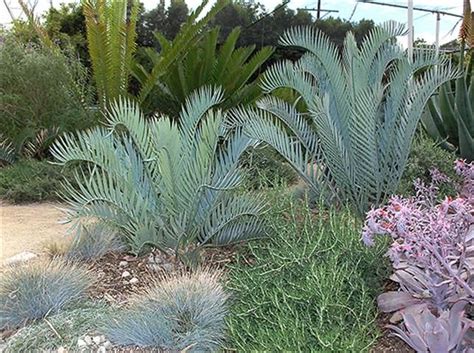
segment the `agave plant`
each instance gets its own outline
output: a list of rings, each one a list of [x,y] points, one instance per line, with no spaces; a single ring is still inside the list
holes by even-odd
[[[135,103],[121,100],[113,104],[107,116],[108,128],[98,128],[76,135],[65,135],[52,148],[52,154],[61,165],[80,161],[88,166],[89,178],[76,174],[80,186],[77,190],[70,184],[66,185],[66,199],[70,206],[69,219],[80,219],[91,217],[105,222],[119,230],[127,240],[132,252],[139,253],[147,243],[156,246],[166,252],[194,254],[193,250],[207,244],[227,244],[263,234],[263,225],[260,216],[265,207],[261,197],[231,192],[241,181],[238,159],[246,149],[256,145],[255,141],[245,136],[240,129],[231,132],[225,126],[226,113],[210,109],[222,101],[222,90],[202,88],[187,99],[179,116],[179,123],[165,116],[146,120]]]
[[[460,33],[461,46],[460,67],[465,70],[465,74],[457,79],[454,84],[450,82],[442,86],[437,94],[429,101],[428,108],[428,114],[424,114],[424,125],[428,133],[436,140],[442,143],[442,145],[449,149],[455,149],[461,158],[471,161],[474,159],[474,76],[472,75],[474,62],[474,13],[471,13],[470,0],[464,0],[464,15]],[[464,69],[464,64],[465,57],[464,53],[466,45],[470,50],[471,54],[468,63]]]
[[[418,352],[446,353],[453,352],[470,352],[473,342],[469,341],[467,333],[474,325],[472,321],[464,317],[465,307],[467,302],[457,302],[450,310],[443,311],[436,317],[426,306],[420,308],[415,312],[406,312],[402,314],[404,320],[403,329],[393,325],[388,325],[388,327],[395,331],[395,335],[401,338],[409,345]]]
[[[48,150],[56,138],[60,135],[61,131],[58,127],[52,127],[50,128],[44,128],[37,130],[30,128],[23,129],[16,137],[15,143],[8,138],[0,134],[0,162],[3,164],[11,164],[21,157],[41,159],[45,158],[48,154]]]
[[[136,24],[140,3],[136,0],[131,0],[129,9],[129,1],[123,0],[83,0],[83,10],[86,24],[88,48],[92,64],[94,79],[97,89],[99,105],[103,111],[114,99],[127,93],[133,57],[136,47]]]
[[[253,102],[260,95],[261,91],[256,81],[251,79],[273,52],[272,47],[265,47],[255,52],[255,45],[236,49],[236,45],[240,32],[238,28],[234,29],[223,43],[218,44],[219,28],[206,32],[200,41],[189,48],[186,55],[173,62],[154,90],[155,104],[162,110],[169,114],[175,114],[190,93],[202,86],[211,85],[218,85],[222,87],[225,95],[222,108],[227,109],[238,104],[245,104]],[[153,51],[148,51],[152,57],[157,54]]]
[[[277,97],[267,96],[257,102],[257,107],[235,109],[233,117],[248,135],[267,142],[280,152],[299,173],[313,191],[328,199],[337,199],[350,202],[361,215],[373,204],[378,204],[396,190],[405,167],[414,133],[427,100],[440,85],[458,76],[459,72],[451,69],[447,58],[437,58],[435,53],[416,51],[413,61],[409,59],[402,48],[396,44],[395,37],[404,34],[403,26],[390,21],[382,26],[374,28],[358,48],[353,33],[347,33],[342,54],[323,33],[311,27],[299,27],[288,30],[280,40],[281,45],[301,47],[308,51],[296,62],[280,62],[269,69],[263,77],[262,88],[268,93],[284,88],[291,88],[298,96],[296,103],[291,104]],[[300,112],[296,107],[301,100],[308,109]],[[415,76],[422,68],[426,70]]]

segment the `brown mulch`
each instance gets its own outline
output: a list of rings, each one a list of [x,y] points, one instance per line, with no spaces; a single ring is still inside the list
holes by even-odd
[[[382,336],[378,338],[378,339],[375,345],[371,350],[371,353],[390,353],[394,352],[399,353],[411,353],[416,352],[402,340],[398,337],[393,335],[392,331],[386,328],[386,325],[390,324],[390,319],[392,314],[383,313],[379,313],[377,320],[377,324],[382,332]],[[389,280],[385,283],[383,292],[398,290],[398,283]]]
[[[382,336],[378,338],[378,339],[375,345],[371,350],[371,353],[414,353],[415,351],[410,347],[402,340],[396,336],[393,335],[391,331],[385,327],[389,322],[391,314],[385,314],[381,313],[378,318],[377,323],[380,328],[382,332]]]
[[[142,256],[134,256],[123,253],[110,253],[97,260],[93,261],[89,265],[91,271],[96,280],[94,285],[90,291],[90,296],[95,299],[102,299],[115,304],[122,305],[126,303],[131,295],[142,292],[154,282],[165,276],[189,270],[174,256],[167,255],[157,250],[153,250],[152,252]],[[236,246],[231,247],[211,248],[204,249],[201,254],[203,267],[209,264],[214,268],[223,270],[226,264],[235,261]]]

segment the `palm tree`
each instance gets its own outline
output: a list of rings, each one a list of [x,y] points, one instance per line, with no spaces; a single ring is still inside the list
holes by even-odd
[[[88,48],[93,70],[93,77],[96,84],[99,106],[103,112],[116,98],[127,95],[127,93],[133,59],[136,48],[136,24],[140,3],[136,0],[83,0],[83,10],[86,24]]]

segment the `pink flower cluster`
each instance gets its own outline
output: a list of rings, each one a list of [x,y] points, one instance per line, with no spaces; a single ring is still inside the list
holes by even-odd
[[[463,161],[457,161],[455,168],[465,181],[460,186],[459,195],[456,199],[447,198],[440,203],[436,203],[436,199],[439,183],[450,181],[438,171],[434,170],[431,173],[433,180],[429,186],[418,180],[414,183],[417,191],[416,197],[404,198],[395,195],[390,199],[387,205],[368,212],[362,235],[363,242],[368,246],[374,245],[374,235],[390,235],[394,240],[388,252],[390,258],[395,268],[402,262],[419,268],[443,280],[454,281],[455,285],[465,289],[469,285],[466,281],[466,254],[467,250],[474,241],[474,234],[468,235],[469,228],[474,226],[474,163],[467,163]]]

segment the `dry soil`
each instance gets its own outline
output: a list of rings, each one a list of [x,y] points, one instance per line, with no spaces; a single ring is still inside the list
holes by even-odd
[[[24,251],[30,251],[36,253],[41,252],[45,243],[52,240],[63,240],[69,225],[59,223],[64,217],[62,211],[57,208],[62,205],[50,203],[40,203],[17,205],[13,205],[0,201],[0,265],[8,258]]]

